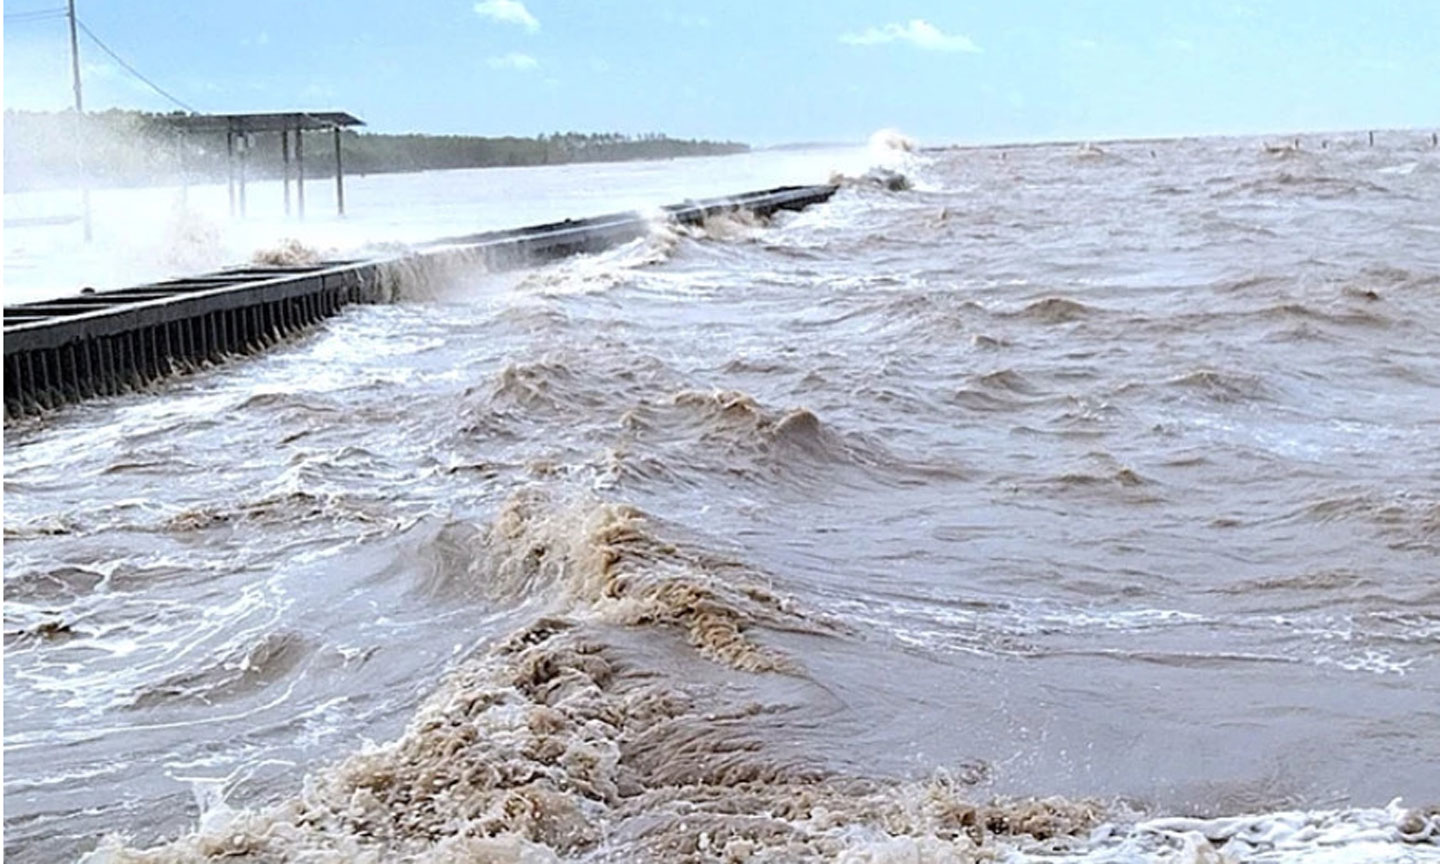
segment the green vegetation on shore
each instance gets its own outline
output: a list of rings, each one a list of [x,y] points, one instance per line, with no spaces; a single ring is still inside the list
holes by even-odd
[[[148,185],[225,179],[226,169],[224,134],[179,134],[168,121],[171,115],[114,109],[78,117],[72,112],[5,111],[4,169],[6,191],[77,185],[83,171],[93,186]],[[656,132],[641,135],[564,133],[526,137],[443,136],[415,134],[383,134],[348,131],[342,132],[342,155],[347,175],[444,169],[657,159],[745,152],[749,146],[735,142],[672,139]],[[244,168],[250,179],[279,177],[282,170],[280,133],[252,134]],[[306,133],[306,178],[333,176],[333,145],[329,131]]]

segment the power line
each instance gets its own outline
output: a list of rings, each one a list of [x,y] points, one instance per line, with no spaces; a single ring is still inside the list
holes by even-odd
[[[100,48],[127,71],[162,96],[181,108],[192,113],[203,113],[176,97],[142,74],[121,57],[100,39],[86,26],[84,22],[77,19],[76,22],[79,28]]]

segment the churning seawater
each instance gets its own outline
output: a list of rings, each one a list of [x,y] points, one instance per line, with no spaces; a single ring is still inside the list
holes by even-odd
[[[352,309],[288,347],[124,398],[92,402],[5,428],[5,856],[11,861],[96,860],[409,861],[753,861],[1178,860],[1440,861],[1440,259],[1440,153],[1398,132],[1373,148],[1341,140],[1278,153],[1238,139],[889,154],[912,189],[850,179],[829,204],[766,222],[730,217],[691,231],[658,224],[650,237],[610,252],[507,273],[408,273],[414,300]],[[673,162],[661,186],[683,199],[698,164]],[[474,206],[494,216],[520,183]],[[705,160],[706,184],[725,180],[726,160]]]

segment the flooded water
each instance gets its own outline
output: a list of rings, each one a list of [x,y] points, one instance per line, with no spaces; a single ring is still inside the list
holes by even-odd
[[[410,277],[413,301],[351,309],[293,345],[132,396],[89,403],[5,428],[5,848],[7,860],[186,860],[961,861],[995,853],[1010,860],[1200,861],[1440,861],[1440,215],[1440,151],[1398,132],[1372,148],[1340,140],[1277,153],[1240,139],[878,154],[912,189],[849,179],[830,203],[763,224],[740,217],[653,235],[611,252],[508,273]],[[816,154],[568,170],[658,202],[815,178],[849,154]],[[472,209],[490,225],[525,188],[486,176]],[[400,201],[438,179],[387,177]]]

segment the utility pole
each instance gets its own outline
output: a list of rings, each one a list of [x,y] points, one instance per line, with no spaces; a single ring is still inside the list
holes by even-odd
[[[77,25],[74,0],[68,0],[68,17],[76,120],[75,149],[77,166],[80,172],[80,181],[82,196],[84,239],[87,243],[92,240],[92,227],[89,184],[84,165],[82,143],[83,131],[83,103],[78,48]]]

